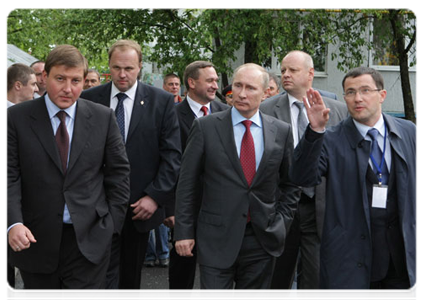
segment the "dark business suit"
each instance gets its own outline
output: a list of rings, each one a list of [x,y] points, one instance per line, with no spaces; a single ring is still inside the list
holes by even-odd
[[[196,265],[196,254],[192,257],[182,257],[177,254],[175,248],[173,247],[170,252],[169,277],[169,289],[192,289],[194,284]],[[177,113],[180,127],[182,152],[185,150],[187,141],[192,124],[196,117],[189,104],[185,98],[181,103],[176,106]],[[210,101],[210,113],[213,113],[225,110],[229,108],[229,106],[218,101]],[[167,209],[166,216],[174,216],[174,201]],[[201,191],[199,191],[198,198],[201,198]]]
[[[376,216],[371,204],[369,180],[368,174],[370,150],[370,142],[365,140],[356,128],[351,116],[334,127],[330,128],[323,134],[313,133],[309,127],[295,150],[293,167],[290,174],[293,181],[304,186],[313,186],[321,182],[321,176],[327,176],[326,193],[326,210],[321,247],[321,287],[335,289],[368,289],[373,277],[378,275],[382,266],[375,264],[388,248],[379,253],[372,252],[379,243],[375,243],[375,225],[373,221]],[[416,225],[416,145],[415,140],[416,128],[414,123],[382,114],[389,133],[392,156],[392,169],[390,173],[387,210],[381,209],[387,214],[385,227],[386,237],[383,242],[395,248],[388,249],[399,274],[404,267],[410,286],[415,285]],[[396,265],[402,259],[404,266]],[[397,240],[399,235],[401,243],[391,242]],[[392,211],[396,218],[391,222]],[[389,265],[389,252],[387,262]]]
[[[271,256],[278,256],[283,252],[285,238],[294,214],[299,196],[299,189],[288,181],[288,174],[293,146],[290,126],[272,117],[262,114],[264,145],[263,155],[255,176],[250,187],[246,181],[235,144],[231,115],[231,109],[194,120],[183,157],[181,171],[176,194],[175,229],[175,240],[195,239],[199,264],[224,270],[234,264],[242,245],[246,228],[248,210],[251,217],[251,227],[262,248]],[[203,188],[201,200],[197,197],[196,191],[201,175]],[[197,220],[196,207],[200,206]]]
[[[304,253],[308,253],[307,257],[302,257],[302,274],[305,276],[299,276],[300,283],[298,288],[318,288],[319,276],[318,266],[319,260],[319,250],[325,210],[325,194],[324,183],[316,186],[314,198],[310,198],[302,194],[298,209],[289,233],[287,239],[285,251],[277,260],[271,288],[280,289],[290,289],[294,278],[300,246],[303,247]],[[260,109],[263,113],[270,115],[290,124],[292,120],[290,104],[288,94],[286,93],[281,95],[277,95],[268,99],[261,104]],[[348,111],[345,103],[324,97],[323,98],[326,107],[330,108],[330,117],[327,126],[334,126],[347,117]]]
[[[74,128],[67,170],[63,172],[60,158],[44,97],[26,102],[8,109],[8,226],[20,222],[29,228],[37,241],[27,249],[20,252],[11,252],[11,262],[23,272],[48,274],[54,272],[59,264],[62,233],[64,231],[63,220],[64,205],[67,204],[71,217],[79,251],[93,265],[108,263],[103,259],[109,255],[112,235],[121,231],[126,213],[129,196],[129,164],[115,118],[112,110],[82,99],[77,100]],[[76,283],[72,288],[87,288]],[[87,272],[86,276],[90,276],[89,265],[85,266]],[[95,278],[102,283],[105,278]]]
[[[162,223],[165,217],[165,206],[174,196],[174,191],[179,171],[181,154],[180,145],[180,136],[173,95],[157,88],[138,82],[137,90],[129,126],[129,130],[125,145],[131,169],[130,177],[131,189],[130,204],[134,203],[144,196],[149,195],[159,206],[150,219],[143,221],[131,219],[133,215],[131,207],[128,211],[122,235],[120,261],[120,288],[127,288],[136,289],[140,288],[141,270],[147,246],[149,231]],[[81,97],[91,100],[109,107],[111,95],[111,81],[110,83],[89,89],[83,92]],[[111,264],[117,267],[119,262],[115,262]]]

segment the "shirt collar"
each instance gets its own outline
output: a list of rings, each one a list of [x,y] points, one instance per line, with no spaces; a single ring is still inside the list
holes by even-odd
[[[234,107],[232,107],[231,112],[233,126],[235,126],[245,120],[249,120],[259,127],[262,127],[262,121],[260,115],[259,110],[249,119],[246,118],[240,114],[238,110]]]
[[[384,137],[385,133],[385,125],[383,117],[383,115],[381,114],[379,119],[373,127],[370,127],[361,123],[360,123],[354,119],[353,120],[354,123],[356,127],[360,133],[363,137],[366,137],[369,129],[374,128],[376,128],[381,136]]]
[[[135,84],[129,89],[126,92],[122,92],[123,93],[124,93],[128,96],[127,97],[134,101],[136,93],[138,84],[138,80],[136,80]],[[115,85],[112,81],[111,96],[112,98],[116,97],[117,94],[121,92]]]
[[[303,103],[303,101],[298,99],[290,94],[288,93],[287,93],[291,109],[292,107],[293,106],[295,102],[299,102]]]
[[[203,105],[197,102],[191,98],[190,98],[188,94],[187,97],[186,96],[189,105],[195,114],[196,114],[197,116],[200,111],[202,106],[206,106],[207,107],[209,112],[210,112],[210,102],[206,103],[208,104]]]
[[[58,112],[62,110],[53,103],[49,97],[47,92],[45,95],[45,102],[49,115],[50,119],[52,119]],[[70,118],[75,119],[76,110],[77,102],[79,101],[75,101],[71,106],[65,109],[63,109],[63,111],[65,111]]]

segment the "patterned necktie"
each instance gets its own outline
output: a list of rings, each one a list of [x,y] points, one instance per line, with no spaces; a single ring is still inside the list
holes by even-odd
[[[65,111],[59,111],[56,115],[60,120],[60,124],[56,132],[55,138],[59,150],[59,154],[61,159],[63,172],[66,173],[69,148],[69,137],[66,125],[66,115],[67,115]]]
[[[250,129],[252,122],[253,121],[247,120],[242,121],[242,122],[246,129],[242,139],[240,153],[240,160],[244,173],[246,180],[250,186],[256,173],[255,149],[254,142]]]
[[[298,117],[297,120],[298,140],[300,140],[304,133],[308,125],[308,122],[303,112],[304,104],[305,103],[301,102],[295,101],[294,104],[298,107],[299,111]],[[302,192],[311,199],[314,196],[315,192],[315,188],[313,187],[302,187]]]
[[[250,127],[253,121],[247,120],[242,121],[242,122],[246,129],[242,139],[240,153],[240,160],[243,171],[248,184],[250,186],[253,180],[256,173],[256,166],[255,151],[254,140],[250,130]],[[251,221],[250,212],[248,211],[247,219],[247,223]]]
[[[208,108],[206,106],[202,106],[200,110],[203,111],[203,116],[207,116],[208,114]]]
[[[124,93],[119,93],[115,96],[118,98],[118,103],[115,110],[116,117],[119,128],[124,142],[125,142],[125,114],[124,109],[123,102],[127,97],[128,96]]]
[[[371,149],[371,156],[372,156],[374,160],[372,160],[374,168],[373,169],[377,176],[378,174],[378,170],[380,166],[382,159],[382,153],[378,145],[377,138],[379,133],[377,129],[373,128],[368,131],[368,134],[372,140]],[[386,161],[384,161],[382,166],[381,168],[382,180],[382,184],[386,185],[388,184],[389,176],[389,170],[388,172]],[[376,167],[375,164],[379,164]]]

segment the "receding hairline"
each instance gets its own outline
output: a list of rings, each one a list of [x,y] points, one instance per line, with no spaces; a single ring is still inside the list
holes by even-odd
[[[267,89],[269,81],[269,75],[267,71],[261,66],[254,63],[248,63],[244,64],[235,69],[233,79],[234,77],[234,81],[239,72],[244,69],[253,69],[258,71],[261,73],[262,81],[263,86],[264,90]]]
[[[299,50],[292,50],[286,54],[282,61],[289,56],[295,55],[299,55],[302,57],[304,64],[304,66],[307,68],[314,68],[314,65],[312,57],[307,53],[303,51]]]

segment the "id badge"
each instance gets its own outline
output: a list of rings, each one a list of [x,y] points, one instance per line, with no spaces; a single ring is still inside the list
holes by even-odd
[[[373,208],[381,208],[386,209],[388,192],[388,186],[386,185],[380,185],[377,184],[373,185],[372,205]]]

